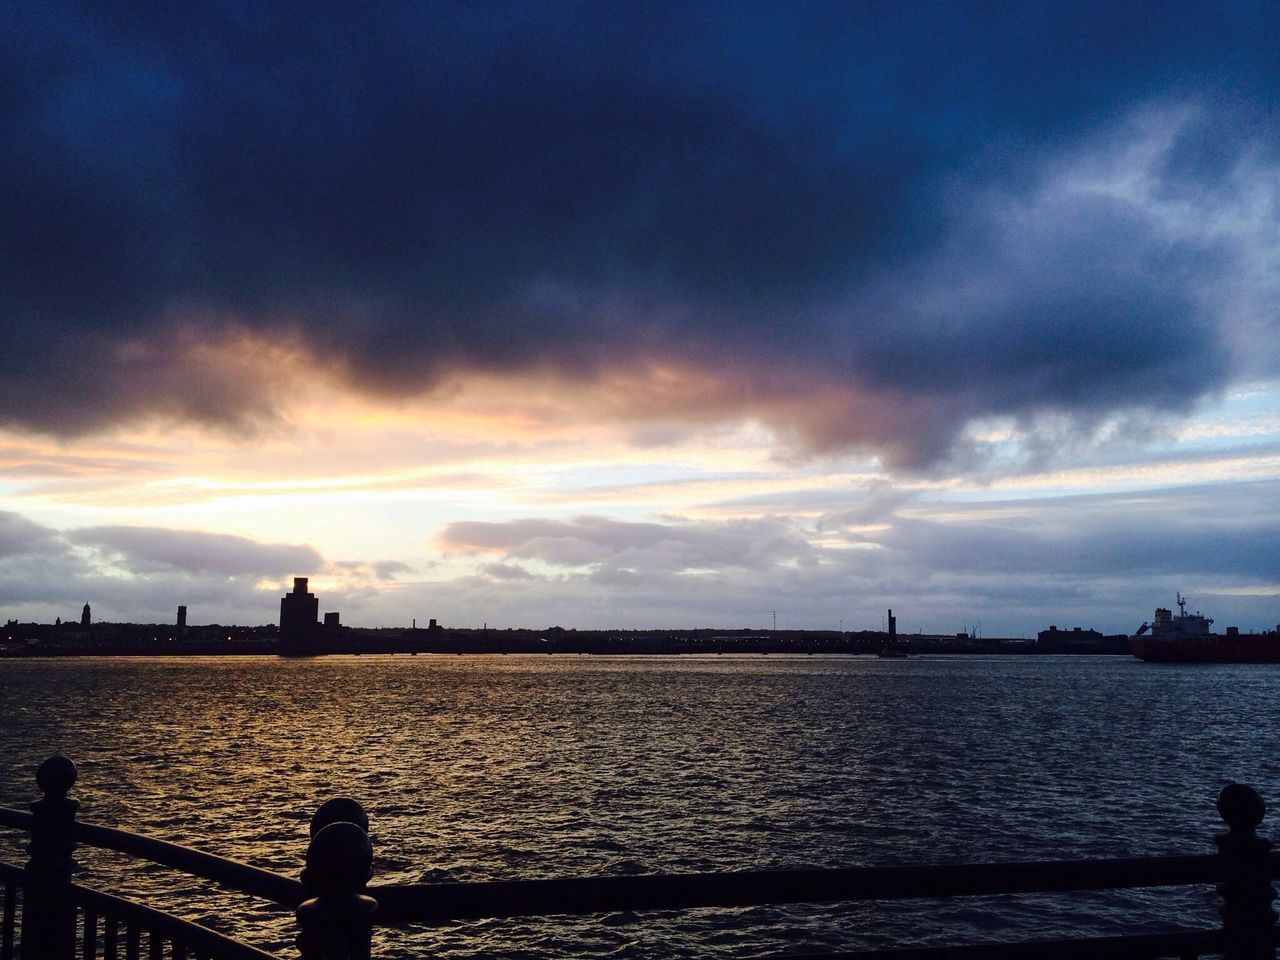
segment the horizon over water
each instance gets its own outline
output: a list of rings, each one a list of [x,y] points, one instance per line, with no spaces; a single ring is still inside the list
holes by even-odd
[[[0,805],[21,808],[35,798],[34,767],[57,751],[76,760],[81,820],[143,832],[297,877],[305,850],[307,820],[325,798],[348,794],[366,806],[374,845],[376,884],[754,869],[1077,858],[1210,852],[1220,825],[1213,801],[1229,780],[1252,784],[1270,804],[1280,800],[1280,735],[1272,721],[1280,668],[1265,666],[1158,667],[1116,657],[929,657],[906,661],[814,656],[599,657],[518,655],[285,658],[268,657],[2,660],[0,682],[7,734],[0,743]],[[377,957],[742,956],[1214,925],[1217,898],[1208,887],[1146,892],[626,914],[408,927],[376,933]],[[157,868],[82,849],[83,883],[106,886],[288,956],[292,915]],[[0,858],[22,863],[21,838],[6,832]],[[1280,836],[1272,815],[1261,835]]]

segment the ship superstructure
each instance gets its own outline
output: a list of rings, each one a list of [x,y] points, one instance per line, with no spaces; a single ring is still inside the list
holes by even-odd
[[[1178,591],[1176,595],[1179,612],[1175,618],[1170,609],[1161,607],[1156,609],[1149,625],[1145,623],[1136,631],[1135,636],[1140,637],[1150,629],[1151,639],[1168,641],[1181,640],[1198,640],[1207,641],[1213,639],[1210,629],[1214,619],[1203,616],[1199,611],[1193,614],[1186,614],[1186,601]]]

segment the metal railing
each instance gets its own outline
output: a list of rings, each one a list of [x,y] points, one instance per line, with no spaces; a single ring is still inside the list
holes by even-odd
[[[112,850],[176,869],[275,904],[296,908],[298,955],[304,960],[368,960],[373,925],[438,924],[447,921],[636,911],[1084,891],[1217,884],[1222,927],[1147,934],[825,954],[850,960],[1004,960],[1008,958],[1135,958],[1221,956],[1234,960],[1276,958],[1276,938],[1273,879],[1280,875],[1280,858],[1256,832],[1266,808],[1254,790],[1235,783],[1222,790],[1217,806],[1229,830],[1216,836],[1217,854],[1093,860],[741,872],[403,885],[369,885],[373,861],[367,819],[358,802],[333,799],[316,811],[300,880],[150,837],[75,821],[78,803],[67,795],[77,775],[70,759],[54,756],[41,765],[36,780],[44,795],[25,812],[0,808],[0,825],[30,832],[30,859],[24,867],[0,863],[3,905],[0,933],[0,960],[120,960],[180,960],[262,960],[273,955],[150,907],[71,882],[76,844]]]

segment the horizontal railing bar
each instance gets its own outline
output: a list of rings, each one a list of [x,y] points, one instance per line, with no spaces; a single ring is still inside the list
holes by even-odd
[[[1058,939],[944,947],[922,947],[800,955],[788,954],[780,956],[777,960],[1021,960],[1029,956],[1040,960],[1134,960],[1220,953],[1225,947],[1225,938],[1222,930],[1174,930],[1166,933],[1071,939]]]
[[[299,881],[247,864],[160,839],[109,827],[77,822],[73,828],[76,841],[85,845],[112,850],[181,870],[239,891],[287,906],[296,906],[306,898],[302,885]],[[32,814],[0,807],[0,825],[30,831]]]
[[[74,836],[77,841],[86,845],[113,850],[177,869],[251,895],[286,906],[296,906],[307,898],[301,882],[260,868],[177,844],[121,830],[84,823],[75,823]]]
[[[30,832],[34,822],[34,816],[29,812],[8,808],[0,807],[0,826],[13,828]]]
[[[383,923],[690,908],[1031,893],[1213,883],[1224,879],[1223,863],[1216,854],[1201,855],[1081,861],[1059,861],[685,874],[383,886],[371,886],[367,892],[379,902],[378,922]]]
[[[734,907],[776,904],[1057,892],[1218,882],[1224,878],[1222,860],[1215,854],[1116,859],[736,872],[374,886],[367,891],[379,901],[378,923],[389,923],[707,907]],[[300,881],[178,844],[112,828],[77,822],[74,828],[77,841],[169,866],[277,904],[295,906],[307,896]],[[0,807],[0,825],[29,830],[30,813]],[[1270,875],[1280,878],[1280,850],[1270,856]],[[19,874],[20,868],[0,865]]]
[[[72,899],[79,906],[91,908],[101,915],[124,921],[134,930],[154,931],[167,938],[180,940],[188,946],[214,955],[223,960],[280,960],[276,956],[246,944],[241,943],[207,928],[143,905],[76,884],[70,884]]]

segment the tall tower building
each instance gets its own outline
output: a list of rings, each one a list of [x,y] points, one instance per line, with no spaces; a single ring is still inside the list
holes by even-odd
[[[184,605],[179,605],[177,609],[177,628],[179,636],[185,636],[187,624],[187,607]]]
[[[280,654],[299,655],[311,652],[318,628],[318,599],[308,591],[308,577],[295,577],[293,591],[282,597],[280,619]]]
[[[81,626],[86,628],[90,626],[91,622],[91,616],[90,605],[87,603],[83,606],[81,618]]]

